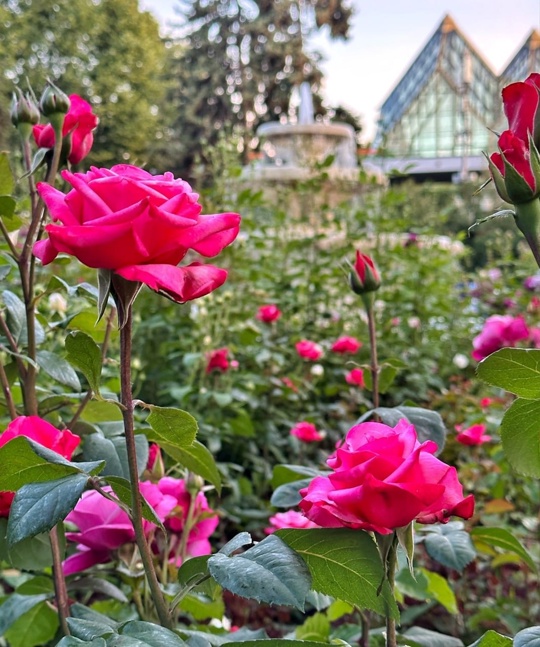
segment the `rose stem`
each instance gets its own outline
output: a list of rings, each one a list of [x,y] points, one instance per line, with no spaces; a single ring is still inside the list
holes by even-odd
[[[70,615],[69,604],[65,579],[63,574],[62,561],[62,557],[58,533],[59,533],[59,526],[57,525],[49,532],[49,536],[53,561],[53,574],[55,590],[55,594],[61,628],[64,635],[70,635],[67,619]]]
[[[144,533],[142,512],[141,497],[140,493],[134,427],[133,406],[131,379],[132,313],[132,309],[130,305],[127,309],[124,326],[120,329],[120,365],[122,414],[123,414],[126,445],[131,486],[131,494],[132,520],[137,543],[154,603],[161,625],[172,630],[172,622],[169,616],[166,602],[161,591],[154,566],[153,557]]]
[[[372,292],[362,296],[368,297],[364,301],[368,319],[368,327],[370,347],[370,371],[372,379],[372,393],[373,405],[375,409],[379,407],[379,370],[377,352],[376,329],[375,319],[373,305]]]
[[[395,536],[393,542],[388,554],[387,561],[387,580],[389,584],[391,596],[394,596],[395,580],[395,575],[397,563],[397,550],[398,544]],[[396,630],[396,620],[388,613],[386,620],[386,647],[397,647]]]

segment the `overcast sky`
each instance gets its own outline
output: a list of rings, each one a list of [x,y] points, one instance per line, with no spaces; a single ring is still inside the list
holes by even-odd
[[[445,15],[449,13],[461,30],[497,73],[503,69],[533,28],[540,29],[540,0],[416,0],[352,0],[356,12],[349,42],[331,42],[325,37],[317,38],[314,44],[323,54],[326,59],[322,66],[326,76],[324,92],[327,101],[333,105],[342,104],[361,116],[366,140],[373,138],[380,107],[390,92],[427,42]],[[140,0],[141,6],[153,12],[159,19],[164,29],[175,16],[176,0]]]

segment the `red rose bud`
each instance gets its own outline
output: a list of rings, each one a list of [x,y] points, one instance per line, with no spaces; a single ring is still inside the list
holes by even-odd
[[[44,116],[49,117],[55,114],[65,114],[69,111],[70,105],[70,100],[67,95],[58,88],[52,82],[48,81],[48,85],[43,92],[41,97],[39,106],[41,112]]]
[[[529,202],[540,195],[540,157],[537,146],[540,142],[540,113],[538,109],[540,102],[540,74],[531,74],[525,81],[511,84],[503,89],[502,94],[505,114],[508,118],[509,128],[500,135],[498,142],[499,152],[492,154],[488,160],[490,171],[497,190],[502,199],[515,205]]]
[[[372,259],[368,256],[357,251],[356,254],[356,260],[349,276],[349,280],[351,288],[355,293],[361,295],[378,290],[381,284],[380,275]]]

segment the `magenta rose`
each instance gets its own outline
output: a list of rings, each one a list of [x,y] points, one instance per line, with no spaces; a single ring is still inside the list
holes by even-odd
[[[240,215],[232,213],[202,215],[198,197],[187,182],[173,177],[172,173],[154,176],[146,171],[130,165],[117,165],[111,169],[93,168],[85,174],[62,171],[62,177],[74,187],[66,195],[46,183],[38,183],[38,190],[56,224],[48,224],[45,229],[49,238],[35,243],[34,254],[45,264],[51,263],[59,253],[71,254],[88,267],[110,270],[129,281],[140,282],[178,302],[184,302],[207,294],[223,284],[227,276],[226,270],[197,262],[181,267],[177,267],[190,249],[208,258],[217,255],[236,238],[239,230]]]
[[[477,361],[484,359],[492,353],[504,347],[513,347],[519,341],[529,339],[530,333],[522,317],[514,317],[510,315],[494,315],[487,319],[480,334],[473,339],[473,346],[472,357]]]
[[[259,320],[265,323],[272,323],[280,318],[282,314],[277,305],[273,304],[265,305],[259,307],[256,317]]]
[[[381,284],[381,279],[377,268],[373,260],[370,256],[363,254],[357,250],[354,264],[349,276],[350,285],[353,291],[360,295],[378,290]]]
[[[363,370],[359,368],[354,368],[346,374],[345,379],[348,384],[361,387],[364,387],[365,383],[364,377]]]
[[[71,135],[71,143],[67,159],[72,164],[77,164],[88,155],[93,144],[93,132],[99,123],[96,115],[92,113],[92,108],[90,104],[79,96],[70,94],[70,107],[68,112],[65,116],[62,131],[63,138]],[[36,145],[40,148],[53,148],[55,144],[55,133],[51,124],[38,124],[33,127],[33,134]]]
[[[265,534],[271,534],[278,530],[290,528],[295,529],[301,529],[318,528],[318,525],[308,519],[301,513],[293,510],[286,511],[288,512],[277,513],[269,518],[270,527],[265,528]]]
[[[208,356],[208,360],[206,368],[206,373],[209,373],[215,370],[221,372],[225,372],[229,370],[230,365],[228,357],[229,353],[228,348],[224,347],[210,352]]]
[[[486,425],[482,424],[476,424],[464,430],[461,426],[456,426],[456,430],[458,433],[456,440],[460,443],[467,446],[478,446],[491,441],[492,437],[486,434]]]
[[[307,443],[312,442],[317,442],[323,440],[325,436],[320,432],[316,428],[312,423],[305,421],[298,422],[291,430],[289,434]]]
[[[319,359],[322,355],[323,351],[322,347],[318,344],[312,341],[308,340],[302,340],[295,344],[296,351],[301,358],[306,359],[311,361],[315,361]]]
[[[67,430],[60,430],[45,420],[37,416],[20,416],[12,421],[8,426],[5,431],[0,434],[0,448],[16,437],[24,436],[57,453],[69,460],[80,443],[80,437]],[[0,517],[7,517],[15,494],[11,492],[0,492]]]
[[[354,337],[348,336],[341,336],[334,342],[331,348],[331,351],[336,353],[343,354],[354,354],[361,348],[362,344],[359,340]]]
[[[433,441],[419,442],[414,426],[402,419],[394,429],[382,423],[366,422],[354,426],[348,433],[344,442],[326,462],[333,471],[329,476],[318,476],[300,492],[303,498],[299,506],[307,517],[322,527],[347,527],[387,534],[414,521],[425,523],[447,522],[452,515],[467,519],[473,515],[474,499],[472,495],[465,497],[455,468],[447,465],[434,456],[437,446]]]

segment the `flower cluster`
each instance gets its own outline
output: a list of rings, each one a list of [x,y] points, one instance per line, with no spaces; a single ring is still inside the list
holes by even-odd
[[[465,497],[455,468],[447,465],[434,456],[437,446],[433,441],[419,442],[414,426],[402,419],[394,429],[382,423],[367,422],[356,425],[348,433],[344,442],[326,462],[333,471],[329,476],[316,477],[301,493],[300,508],[308,518],[323,527],[341,527],[358,528],[386,534],[415,520],[421,523],[447,522],[452,514],[467,519],[474,513],[474,500],[472,495]]]

